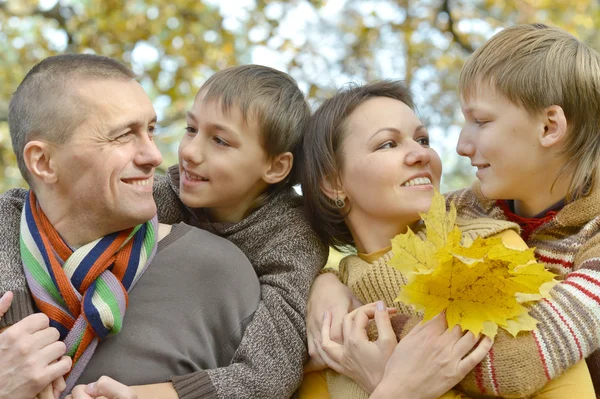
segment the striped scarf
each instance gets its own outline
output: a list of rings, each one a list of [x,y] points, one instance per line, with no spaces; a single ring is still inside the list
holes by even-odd
[[[38,308],[49,317],[51,326],[57,328],[67,347],[67,353],[73,360],[73,366],[68,376],[66,394],[70,391],[85,368],[100,340],[121,330],[124,315],[128,302],[128,292],[141,276],[156,253],[158,222],[156,216],[150,221],[132,228],[105,236],[75,250],[69,247],[50,223],[38,204],[35,195],[31,191],[22,213],[20,231],[20,250],[28,285]]]

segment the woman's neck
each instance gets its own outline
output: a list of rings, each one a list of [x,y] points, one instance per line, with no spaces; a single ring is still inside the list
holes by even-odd
[[[391,241],[396,235],[405,233],[409,227],[409,223],[404,223],[389,219],[385,220],[375,219],[371,217],[364,217],[361,215],[351,214],[346,217],[346,223],[352,234],[358,253],[372,253],[378,251],[391,245]]]

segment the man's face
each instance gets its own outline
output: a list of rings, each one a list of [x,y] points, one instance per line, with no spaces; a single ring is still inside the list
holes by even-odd
[[[148,96],[136,81],[101,80],[82,82],[77,85],[78,97],[89,114],[84,123],[77,128],[68,142],[57,146],[54,156],[58,179],[56,186],[59,196],[69,207],[71,216],[77,221],[91,224],[105,234],[125,229],[150,220],[156,213],[156,206],[152,196],[154,170],[163,160],[153,140],[153,134],[156,122],[156,115]]]

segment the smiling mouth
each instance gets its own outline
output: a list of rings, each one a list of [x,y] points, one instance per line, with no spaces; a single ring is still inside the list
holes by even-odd
[[[125,183],[125,184],[137,186],[147,186],[152,185],[153,181],[153,177],[150,177],[146,179],[122,179],[121,181]]]
[[[184,172],[185,176],[188,181],[196,181],[200,182],[203,181],[207,181],[209,180],[199,175],[192,174],[186,170],[184,170]]]
[[[431,179],[427,177],[418,177],[413,179],[412,179],[402,184],[402,187],[409,187],[416,186],[431,185]]]
[[[488,168],[490,165],[488,164],[484,164],[486,165],[472,165],[476,167],[478,171],[481,170]]]

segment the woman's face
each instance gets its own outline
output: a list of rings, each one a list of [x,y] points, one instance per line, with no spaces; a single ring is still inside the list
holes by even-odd
[[[439,190],[441,171],[441,161],[438,155],[429,145],[429,136],[426,129],[413,111],[403,102],[385,97],[377,97],[368,100],[355,109],[347,120],[346,135],[342,148],[343,167],[341,173],[341,181],[347,204],[350,206],[350,213],[364,220],[378,220],[410,224],[420,219],[418,213],[427,211],[430,207],[434,188]]]

